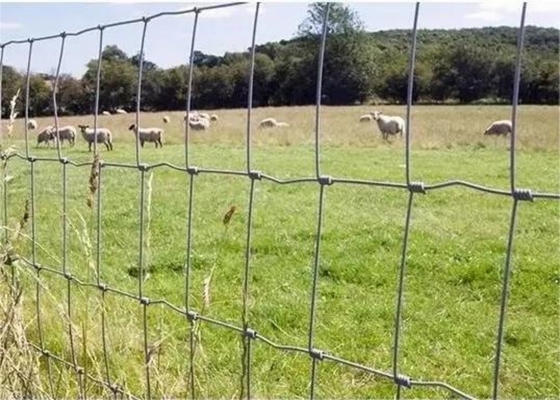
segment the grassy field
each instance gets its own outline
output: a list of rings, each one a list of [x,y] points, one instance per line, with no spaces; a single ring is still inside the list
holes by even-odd
[[[399,370],[414,379],[443,381],[477,397],[490,397],[500,294],[512,199],[454,186],[415,196],[412,213]],[[315,347],[334,355],[391,373],[397,283],[408,194],[407,190],[338,183],[326,188],[318,293]],[[557,398],[560,393],[559,374],[559,232],[560,212],[558,200],[539,200],[519,204],[500,391],[501,398]],[[249,315],[250,326],[275,343],[306,347],[319,190],[317,183],[279,185],[265,180],[256,182],[252,240]],[[193,262],[190,307],[209,317],[241,326],[249,179],[245,177],[203,173],[195,177],[193,212]],[[417,106],[412,112],[412,179],[429,184],[458,179],[509,190],[509,139],[482,136],[485,127],[495,119],[510,118],[511,107],[485,106]],[[189,175],[164,166],[146,173],[146,224],[144,252],[148,273],[143,294],[152,300],[164,299],[179,307],[184,307]],[[324,107],[322,111],[321,174],[351,179],[405,182],[404,139],[382,140],[376,125],[356,122],[369,107]],[[138,290],[140,174],[136,168],[102,168],[100,279],[111,287],[136,294]],[[252,169],[283,179],[315,176],[314,107],[254,109],[253,124],[271,115],[292,125],[282,130],[253,130]],[[540,192],[559,193],[559,112],[557,107],[525,106],[519,107],[516,186]],[[153,397],[186,397],[188,388],[189,323],[180,315],[157,303],[147,308],[148,342],[156,354],[150,367]],[[110,378],[140,396],[145,390],[143,313],[139,302],[110,293],[105,296]],[[202,323],[195,358],[195,384],[198,397],[229,398],[239,395],[242,347],[237,332]],[[38,160],[34,165],[36,236],[36,262],[57,270],[62,269],[62,164]],[[87,207],[90,166],[68,167],[68,270],[81,281],[96,282],[95,211]],[[258,340],[253,347],[252,396],[263,398],[297,398],[309,396],[310,357],[278,351]],[[202,168],[246,170],[246,110],[217,110],[220,120],[207,132],[193,132],[189,163]],[[97,288],[72,285],[73,336],[77,362],[101,380],[105,374],[101,329],[101,294]],[[389,398],[396,392],[392,382],[326,360],[318,365],[317,395],[326,398]],[[41,271],[41,324],[46,348],[70,362],[66,279]],[[166,128],[163,150],[148,145],[140,151],[140,161],[151,165],[164,161],[180,166],[186,165],[180,113],[171,113],[169,125],[161,123],[162,114],[141,113],[140,125]],[[7,212],[11,229],[24,213],[25,200],[30,194],[30,163],[16,157],[7,162]],[[103,162],[135,164],[134,135],[126,130],[134,115],[99,116],[99,125],[113,130],[115,151],[100,150]],[[24,284],[23,317],[28,340],[39,343],[34,270],[21,264],[15,270]],[[53,362],[52,369],[55,397],[76,396],[75,373]],[[92,161],[81,136],[73,148],[62,147],[63,155],[77,162]],[[19,119],[11,138],[7,138],[3,120],[4,148],[12,144],[25,155],[23,124]],[[416,387],[403,393],[406,397],[446,398],[446,391]],[[29,153],[39,157],[56,157],[56,149],[36,148],[36,133],[30,130]],[[93,123],[92,116],[61,118],[61,124]],[[221,220],[232,204],[238,207],[226,231]],[[24,239],[18,251],[31,260],[32,242]],[[89,396],[109,394],[90,382],[86,385]],[[382,107],[384,113],[405,115],[405,107]],[[36,384],[49,395],[47,379]],[[38,125],[52,124],[52,119],[41,118]],[[204,281],[213,273],[204,296]],[[24,231],[31,235],[30,221]]]

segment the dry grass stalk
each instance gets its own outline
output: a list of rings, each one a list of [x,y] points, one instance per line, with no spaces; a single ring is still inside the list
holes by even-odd
[[[19,95],[20,91],[19,87],[17,91],[17,92],[11,100],[10,103],[10,113],[9,122],[7,126],[8,137],[11,138],[12,136],[13,127],[18,113],[15,110],[17,99]]]
[[[89,194],[87,200],[87,206],[91,209],[93,209],[94,200],[94,196],[99,188],[99,155],[95,154],[92,164],[89,180]]]
[[[39,377],[39,364],[38,355],[27,338],[23,310],[23,288],[12,266],[11,274],[6,266],[11,266],[19,257],[16,250],[23,236],[20,232],[24,230],[29,220],[29,201],[26,200],[22,217],[10,236],[0,249],[0,377],[2,377],[0,385],[0,398],[26,398],[36,396],[44,392]]]

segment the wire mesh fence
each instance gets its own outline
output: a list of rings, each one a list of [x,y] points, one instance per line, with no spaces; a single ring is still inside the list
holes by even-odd
[[[170,15],[194,14],[194,21],[190,45],[188,87],[185,111],[190,115],[193,80],[193,61],[199,17],[209,10],[226,7],[234,7],[247,3],[230,3],[175,12],[164,12],[141,18],[93,27],[76,32],[9,42],[0,44],[0,100],[2,96],[2,68],[5,48],[28,44],[28,57],[25,96],[25,152],[2,152],[2,161],[6,166],[13,157],[28,162],[30,169],[30,197],[29,208],[32,246],[30,258],[20,258],[22,265],[34,271],[36,279],[36,314],[39,342],[32,344],[45,363],[49,393],[55,398],[52,366],[54,362],[74,371],[81,398],[86,396],[86,380],[105,388],[115,396],[120,395],[132,398],[153,396],[148,337],[148,308],[158,304],[185,318],[189,335],[188,374],[185,378],[190,397],[196,398],[194,350],[196,324],[224,327],[239,334],[243,343],[241,397],[252,397],[253,349],[259,343],[281,351],[304,354],[310,357],[309,383],[309,397],[316,397],[317,375],[321,363],[337,363],[394,382],[398,399],[402,396],[402,388],[427,387],[440,388],[455,396],[470,398],[474,397],[444,382],[419,380],[403,374],[400,361],[407,258],[413,208],[418,195],[453,186],[460,186],[489,194],[510,197],[512,206],[502,283],[500,309],[495,339],[495,353],[492,383],[492,398],[499,398],[500,376],[517,213],[521,202],[539,200],[560,200],[560,193],[540,193],[516,187],[516,151],[517,109],[526,11],[527,5],[523,2],[518,39],[511,121],[509,171],[510,191],[461,180],[453,180],[431,184],[411,180],[411,147],[412,135],[411,116],[418,22],[420,3],[416,3],[410,41],[405,139],[406,182],[392,182],[338,178],[321,174],[321,103],[323,67],[328,30],[329,6],[326,13],[320,38],[317,70],[314,144],[315,176],[283,179],[255,170],[252,155],[252,119],[255,60],[255,41],[258,28],[260,4],[255,4],[251,46],[245,142],[245,170],[212,169],[191,165],[191,135],[189,123],[184,124],[184,165],[161,162],[150,165],[142,162],[137,134],[135,145],[135,163],[104,162],[99,156],[98,141],[98,118],[104,32],[118,26],[136,24],[142,25],[135,122],[139,126],[145,39],[151,22]],[[336,356],[325,349],[317,348],[315,342],[316,314],[321,263],[321,241],[326,193],[332,184],[342,185],[350,184],[395,188],[409,192],[408,197],[396,295],[391,371],[385,371]],[[62,214],[68,215],[68,169],[91,166],[93,179],[90,183],[100,189],[103,184],[103,171],[108,168],[137,169],[140,178],[138,215],[139,231],[137,293],[130,293],[108,285],[101,280],[101,219],[102,211],[101,190],[96,191],[95,280],[85,281],[73,275],[68,260],[68,222],[64,218],[61,268],[40,264],[37,259],[36,231],[39,221],[35,216],[37,190],[35,176],[40,164],[49,162],[62,164]],[[307,347],[278,344],[262,335],[250,321],[249,304],[252,260],[251,256],[256,188],[260,180],[286,186],[299,183],[316,184],[318,192],[317,215],[309,304]],[[195,182],[211,174],[247,177],[249,187],[247,229],[245,241],[241,322],[239,326],[211,318],[192,308],[191,300],[193,260],[193,200],[195,193]],[[104,371],[101,378],[90,373],[78,363],[72,326],[72,295],[76,286],[99,289],[103,305],[107,293],[136,300],[141,310],[145,379],[145,393],[135,394],[116,384],[111,375],[107,342],[108,323],[105,307],[101,307],[101,333]],[[184,278],[184,305],[173,304],[165,299],[147,298],[144,288],[145,260],[144,256],[146,173],[161,168],[169,168],[184,173],[188,183],[186,258]],[[95,133],[93,161],[85,163],[77,162],[63,156],[61,151],[57,97],[57,90],[67,40],[90,32],[99,32],[99,41],[93,129]],[[60,40],[60,50],[53,91],[54,118],[57,137],[57,157],[37,157],[30,152],[28,123],[29,119],[30,69],[35,42]],[[46,273],[66,280],[66,309],[69,319],[67,327],[71,355],[67,358],[47,348],[44,338],[41,307],[42,290],[41,279]],[[2,207],[3,226],[8,223],[7,183],[4,179]],[[0,144],[5,141],[0,126]]]

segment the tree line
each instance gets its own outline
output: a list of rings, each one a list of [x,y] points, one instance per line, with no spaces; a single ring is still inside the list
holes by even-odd
[[[512,98],[518,29],[510,26],[450,30],[423,29],[418,31],[413,97],[414,103],[509,104]],[[397,30],[366,32],[358,15],[343,3],[331,3],[323,73],[322,103],[329,105],[348,105],[386,102],[396,104],[407,102],[408,62],[411,43],[411,30]],[[314,3],[309,6],[308,15],[292,39],[258,45],[255,49],[253,106],[312,105],[315,101],[318,57],[325,3]],[[224,54],[220,56],[195,51],[193,61],[192,109],[241,108],[247,105],[251,51]],[[525,33],[520,85],[520,103],[525,104],[559,104],[559,29],[528,26]],[[120,108],[135,111],[140,54],[129,56],[114,44],[103,49],[102,56],[99,110],[113,110]],[[141,110],[146,111],[184,110],[186,106],[189,66],[185,65],[165,69],[144,58],[142,79]],[[57,99],[59,115],[80,115],[93,113],[94,107],[98,59],[88,61],[86,72],[78,79],[64,73],[59,77]],[[42,73],[30,75],[30,116],[53,115],[52,93],[55,78],[51,75]],[[9,103],[18,88],[25,94],[25,73],[4,64],[2,72],[2,116],[9,114]],[[19,110],[21,116],[23,103],[19,100]]]

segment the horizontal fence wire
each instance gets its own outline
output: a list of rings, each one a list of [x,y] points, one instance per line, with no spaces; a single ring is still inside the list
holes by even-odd
[[[38,157],[30,154],[28,125],[29,119],[30,69],[34,42],[61,39],[61,44],[53,94],[55,126],[58,135],[59,124],[57,98],[57,87],[67,39],[95,31],[99,32],[99,47],[94,108],[94,129],[96,129],[99,107],[103,38],[104,31],[113,27],[143,23],[140,51],[135,122],[139,127],[145,37],[149,22],[159,18],[192,13],[194,17],[190,51],[186,111],[190,116],[193,87],[193,60],[199,16],[210,10],[247,4],[241,1],[173,12],[163,12],[145,17],[92,27],[75,32],[0,43],[0,101],[2,97],[2,77],[5,49],[9,46],[24,44],[29,45],[25,91],[25,153],[2,151],[1,158],[5,166],[3,173],[5,179],[9,159],[16,158],[28,162],[30,170],[30,195],[32,242],[31,259],[20,255],[19,261],[36,275],[36,314],[39,343],[31,344],[46,361],[48,385],[51,397],[58,397],[54,391],[52,365],[53,361],[75,372],[80,398],[87,398],[87,381],[101,387],[114,397],[118,395],[133,399],[140,398],[115,383],[110,371],[107,338],[109,329],[106,306],[106,296],[117,296],[136,302],[140,307],[140,319],[142,323],[145,378],[145,398],[152,398],[150,359],[148,344],[148,308],[160,305],[184,317],[189,338],[187,387],[190,398],[197,397],[195,386],[194,347],[196,324],[204,323],[239,333],[243,347],[240,397],[251,398],[251,349],[255,341],[281,351],[310,356],[310,398],[315,398],[317,377],[322,360],[342,365],[394,382],[397,398],[402,397],[401,388],[428,387],[447,390],[449,394],[469,399],[474,397],[444,382],[413,379],[403,374],[399,365],[402,319],[405,297],[407,246],[410,235],[415,195],[452,187],[462,187],[489,194],[512,197],[512,204],[497,330],[492,385],[492,399],[499,398],[500,373],[517,213],[522,201],[547,200],[560,200],[560,193],[542,193],[516,187],[515,152],[520,73],[527,3],[523,3],[518,38],[512,105],[512,132],[510,138],[510,190],[488,187],[467,181],[453,180],[432,184],[412,181],[411,151],[412,135],[411,118],[417,31],[420,3],[415,4],[414,21],[411,35],[408,74],[405,144],[406,183],[355,179],[321,175],[321,104],[323,67],[328,31],[330,2],[326,7],[321,33],[318,38],[319,54],[317,73],[315,121],[315,176],[283,179],[252,169],[252,144],[251,125],[256,41],[260,3],[255,4],[250,58],[246,134],[246,170],[213,169],[190,165],[190,125],[185,123],[184,166],[164,162],[149,165],[141,162],[138,136],[135,141],[135,164],[108,162],[99,159],[98,140],[94,140],[94,159],[90,162],[76,162],[62,155],[57,140],[57,157]],[[392,369],[387,372],[338,357],[314,346],[320,260],[321,231],[328,187],[334,185],[361,185],[409,191],[397,284]],[[317,220],[310,293],[308,343],[306,348],[276,343],[260,334],[249,320],[251,250],[253,213],[257,207],[256,188],[261,179],[281,185],[318,184]],[[204,176],[213,174],[249,179],[247,234],[245,244],[245,265],[242,278],[243,303],[240,325],[213,319],[190,308],[193,244],[193,221],[196,182]],[[145,213],[146,172],[162,168],[183,172],[188,182],[188,197],[186,207],[186,257],[183,307],[163,299],[145,298],[143,289],[145,262],[143,250],[146,232]],[[102,173],[104,168],[135,169],[139,171],[138,293],[130,293],[104,283],[102,279],[101,205]],[[74,276],[68,263],[68,200],[68,168],[89,167],[96,178],[97,192],[95,222],[96,244],[95,281],[83,281]],[[51,265],[42,265],[37,262],[35,203],[36,199],[35,174],[37,163],[61,162],[62,190],[62,256],[59,269]],[[98,288],[101,301],[100,315],[103,358],[103,378],[94,376],[77,362],[72,321],[73,287]],[[41,278],[44,273],[66,279],[66,302],[68,341],[70,345],[70,361],[48,350],[45,346],[41,308],[42,289]],[[3,225],[8,226],[8,186],[4,178],[2,206]],[[0,145],[5,140],[0,124]],[[7,229],[2,240],[8,240]]]

